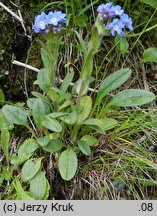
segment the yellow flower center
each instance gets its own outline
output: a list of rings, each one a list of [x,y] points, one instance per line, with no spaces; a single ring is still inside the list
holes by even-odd
[[[115,25],[114,28],[114,30],[117,30],[118,29],[118,25]]]
[[[40,26],[44,26],[45,23],[42,21],[40,21]]]
[[[52,23],[56,22],[56,18],[53,18],[51,19]]]

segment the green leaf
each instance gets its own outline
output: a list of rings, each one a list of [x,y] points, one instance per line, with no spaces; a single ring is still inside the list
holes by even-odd
[[[18,151],[18,154],[19,162],[22,163],[30,158],[33,154],[38,148],[38,147],[37,143],[35,139],[29,139],[25,141],[24,142],[20,147]]]
[[[10,163],[13,165],[18,165],[20,162],[18,157],[17,154],[13,153],[11,156]]]
[[[76,25],[81,28],[85,27],[86,26],[87,26],[88,19],[86,15],[83,14],[81,15],[78,17],[77,17],[76,21]]]
[[[33,107],[36,100],[38,100],[38,98],[41,100],[42,100],[43,103],[45,108],[45,113],[48,114],[50,113],[51,105],[50,101],[48,99],[48,102],[39,97],[38,97],[36,98],[29,98],[27,101],[27,105],[32,111],[33,109]]]
[[[23,167],[22,166],[22,171],[21,176],[23,181],[25,182],[31,180],[37,173],[41,167],[41,160],[44,158],[33,158],[31,159],[26,161]]]
[[[42,200],[44,197],[47,189],[46,180],[45,174],[41,171],[40,171],[33,177],[35,178],[31,179],[30,186],[30,195],[36,200]]]
[[[73,95],[77,94],[76,93],[76,91],[78,95],[79,94],[81,93],[81,96],[85,95],[87,93],[88,89],[88,88],[90,84],[93,80],[90,76],[90,78],[86,80],[79,79],[74,85],[73,88],[72,92],[73,90]]]
[[[94,137],[90,135],[85,135],[80,139],[86,142],[86,144],[87,142],[89,146],[94,146],[98,144],[98,140]]]
[[[66,92],[74,76],[74,74],[72,71],[71,73],[67,73],[61,85],[60,89],[62,92]]]
[[[69,113],[61,112],[52,112],[54,113],[50,113],[48,116],[52,118],[56,118],[66,115],[70,114]]]
[[[43,200],[47,200],[49,196],[49,192],[51,188],[50,187],[49,181],[46,179],[46,192],[44,196]]]
[[[93,26],[91,30],[91,37],[88,43],[88,48],[90,51],[91,53],[92,51],[92,55],[96,54],[98,51],[102,41],[102,34],[104,34],[104,32],[102,32],[102,30],[100,26],[97,22],[96,20],[96,25]]]
[[[83,40],[82,35],[78,32],[74,30],[74,31],[76,34],[79,40],[83,53],[86,54],[87,50],[85,41]]]
[[[10,105],[5,105],[2,109],[3,112],[5,116],[11,123],[19,125],[23,125],[26,126],[27,124],[27,114],[22,108]]]
[[[13,175],[12,171],[14,171],[10,169],[10,170],[7,168],[3,168],[3,173],[2,171],[3,176],[6,181],[10,181],[12,178],[12,173]]]
[[[71,112],[73,113],[70,113],[67,115],[60,117],[60,118],[62,121],[67,123],[68,124],[75,124],[77,119],[77,113],[75,112]]]
[[[45,114],[45,106],[42,100],[40,99],[36,99],[33,105],[33,109],[32,112],[35,123],[38,129],[41,130],[42,128],[42,121],[44,120]]]
[[[66,100],[59,108],[58,111],[59,111],[71,105],[70,101]]]
[[[110,92],[113,90],[114,90],[119,87],[125,82],[127,81],[131,74],[131,70],[128,68],[124,69],[121,69],[113,73],[106,78],[101,84],[98,92],[97,99],[96,99],[99,104],[103,98]]]
[[[6,129],[10,130],[13,129],[14,125],[7,119],[1,109],[0,112],[0,130]]]
[[[31,94],[37,98],[41,99],[42,101],[50,107],[51,107],[51,103],[49,99],[45,96],[42,94],[38,92],[32,91]]]
[[[41,56],[44,66],[46,69],[47,70],[51,71],[49,70],[51,70],[51,66],[52,62],[51,54],[47,47],[42,47],[41,50]]]
[[[6,158],[7,164],[9,162],[8,157],[9,153],[9,149],[10,135],[9,131],[6,129],[4,130],[2,130],[1,135],[1,144],[2,150]]]
[[[34,83],[34,84],[38,84],[41,89],[46,92],[48,92],[49,88],[51,87],[51,83],[48,78],[47,72],[45,68],[42,69],[38,72],[37,79]]]
[[[55,132],[61,133],[60,132],[62,131],[62,127],[58,121],[49,117],[50,116],[45,116],[45,118],[43,122],[42,120],[42,125],[46,128]]]
[[[141,105],[149,103],[155,99],[155,95],[152,93],[145,90],[135,89],[127,89],[129,90],[125,90],[121,92],[120,92],[113,97],[111,101],[107,106],[134,106]]]
[[[89,115],[91,111],[92,107],[92,98],[89,96],[83,96],[80,101],[80,102],[78,106],[78,111],[77,124],[79,124],[83,122]]]
[[[50,138],[47,136],[43,136],[45,137],[41,137],[37,139],[37,141],[40,146],[44,146],[48,145],[49,141],[50,143]]]
[[[76,154],[73,150],[73,149],[69,147],[69,148],[62,152],[59,158],[58,167],[59,165],[59,171],[61,175],[64,180],[69,180],[73,178],[76,172],[78,164],[78,162]]]
[[[62,141],[61,143],[58,139],[54,139],[50,140],[48,144],[46,146],[42,146],[42,148],[44,151],[51,152],[55,153],[56,152],[60,151],[64,145],[63,145]]]
[[[4,102],[5,101],[5,97],[2,90],[0,88],[0,104],[1,106]]]
[[[104,123],[103,120],[94,118],[90,118],[85,121],[81,123],[84,125],[86,125],[91,128],[95,130],[100,133],[105,134],[105,129],[102,127],[104,127]]]
[[[81,79],[84,80],[89,80],[92,72],[93,66],[93,52],[92,54],[93,50],[91,49],[88,53],[85,59],[84,64],[81,71],[80,76]]]
[[[25,191],[24,191],[20,182],[17,178],[18,177],[15,177],[15,181],[14,186],[16,190],[17,194],[16,200],[35,200]]]
[[[149,48],[145,50],[143,54],[143,61],[146,62],[153,62],[157,63],[157,48]]]
[[[33,109],[33,105],[36,99],[37,98],[29,98],[27,101],[27,105],[32,111]]]
[[[78,146],[82,153],[88,156],[89,155],[91,154],[91,150],[89,145],[86,141],[82,140],[78,140],[80,141],[77,141]]]
[[[58,139],[60,137],[60,133],[50,133],[49,136],[50,139]]]
[[[104,121],[103,122],[102,126],[103,130],[105,130],[106,131],[111,129],[117,125],[118,123],[115,119],[111,118],[108,118],[106,117],[100,120]]]
[[[157,1],[155,0],[142,0],[143,3],[145,3],[154,8],[157,9]]]
[[[129,45],[127,40],[124,36],[124,38],[120,38],[120,37],[118,34],[115,38],[115,41],[116,47],[122,54],[126,53],[129,47]]]

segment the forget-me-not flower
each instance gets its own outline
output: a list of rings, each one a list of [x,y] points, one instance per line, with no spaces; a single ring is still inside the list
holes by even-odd
[[[53,24],[51,25],[57,26],[59,21],[60,21],[60,18],[58,17],[56,12],[49,12],[47,16],[48,24]]]
[[[114,37],[116,33],[117,34],[121,36],[119,37],[124,37],[124,30],[127,29],[131,31],[133,30],[132,20],[124,11],[119,5],[114,6],[112,2],[111,3],[103,4],[100,5],[97,9],[98,14],[98,18],[103,21],[108,21],[107,26],[110,29],[112,37],[113,35]]]
[[[35,23],[32,28],[36,33],[47,33],[50,29],[55,33],[59,32],[60,31],[62,26],[65,24],[66,24],[66,17],[65,19],[66,14],[61,12],[62,11],[55,11],[53,12],[49,12],[48,15],[43,12],[35,18]]]
[[[121,16],[122,15],[124,11],[121,7],[122,6],[117,5],[116,6],[112,6],[110,9],[114,15],[115,16]]]
[[[123,13],[120,17],[120,18],[122,21],[125,27],[128,28],[131,32],[133,30],[132,21],[132,19],[127,15],[129,14]]]
[[[36,33],[37,33],[41,32],[45,30],[48,23],[47,20],[47,15],[43,12],[35,18],[35,22],[32,28]]]
[[[108,3],[104,4],[99,5],[98,9],[97,7],[98,17],[102,20],[106,18],[114,16],[114,13],[110,10],[112,9],[110,9],[113,4],[114,3]]]
[[[116,36],[115,35],[116,32],[117,34],[121,36],[119,37],[124,37],[124,32],[123,31],[124,25],[122,21],[116,18],[117,19],[113,19],[113,21],[109,24],[108,25],[109,30],[110,29],[112,36]]]
[[[58,18],[60,23],[62,23],[66,24],[66,17],[65,19],[66,15],[67,14],[60,12],[62,11],[55,11],[56,15]]]

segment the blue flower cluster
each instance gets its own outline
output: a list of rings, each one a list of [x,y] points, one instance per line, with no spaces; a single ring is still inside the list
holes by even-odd
[[[102,4],[97,8],[98,16],[100,20],[105,20],[113,18],[115,18],[106,26],[110,29],[112,36],[115,36],[116,32],[121,37],[124,37],[124,29],[127,29],[131,31],[133,30],[132,21],[132,19],[127,15],[129,14],[124,13],[124,10],[118,5],[114,6],[113,3],[105,3],[107,4]]]
[[[35,31],[33,32],[40,33],[45,33],[49,32],[50,29],[52,29],[54,33],[60,32],[61,28],[65,23],[66,25],[66,17],[65,19],[66,14],[61,12],[62,11],[53,11],[55,12],[50,12],[47,14],[46,15],[43,11],[40,15],[36,16],[34,24],[32,28]]]

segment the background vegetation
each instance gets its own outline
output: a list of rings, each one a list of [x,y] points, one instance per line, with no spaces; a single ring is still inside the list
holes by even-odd
[[[102,136],[98,145],[94,147],[90,156],[80,158],[79,168],[76,177],[70,181],[66,182],[62,180],[56,168],[56,155],[52,155],[44,160],[43,168],[50,185],[50,192],[46,198],[49,199],[150,199],[157,199],[157,119],[156,102],[152,102],[151,104],[140,107],[116,109],[110,113],[119,123],[114,129],[107,131],[106,135]],[[97,6],[107,1],[95,0],[70,0],[56,1],[28,0],[22,1],[18,0],[14,1],[15,5],[10,0],[1,2],[15,12],[20,11],[25,22],[26,34],[20,23],[16,20],[2,8],[0,8],[1,13],[0,24],[1,33],[0,38],[0,88],[4,93],[5,99],[10,104],[15,103],[20,107],[24,106],[27,97],[26,90],[29,96],[37,88],[33,83],[36,79],[37,75],[34,71],[28,70],[27,71],[20,67],[11,64],[13,59],[17,60],[39,68],[43,67],[40,55],[40,48],[38,40],[43,40],[42,36],[33,33],[32,28],[34,17],[42,11],[61,10],[66,12],[68,21],[64,37],[64,42],[61,46],[57,67],[57,76],[63,79],[68,71],[74,71],[74,80],[78,79],[79,73],[83,60],[78,40],[73,30],[80,32],[85,38],[89,38],[91,33],[91,28],[97,16],[96,10]],[[157,64],[151,62],[145,63],[143,60],[143,54],[146,49],[157,45],[157,30],[156,26],[157,20],[157,5],[151,4],[146,1],[139,0],[135,1],[131,0],[122,0],[118,1],[114,0],[113,3],[121,5],[133,20],[134,31],[127,36],[129,47],[125,53],[119,51],[115,44],[114,38],[110,36],[105,37],[99,50],[94,59],[94,76],[97,78],[91,87],[96,88],[105,77],[122,67],[127,67],[131,68],[133,72],[130,79],[119,89],[135,88],[148,90],[157,94]],[[21,167],[16,168],[11,165],[12,156],[16,153],[21,145],[30,135],[27,131],[20,126],[13,129],[10,133],[9,146],[9,166],[6,162],[1,148],[0,154],[0,195],[1,199],[14,199],[16,194],[15,177],[20,175],[21,171]],[[28,185],[22,182],[22,187],[26,190]],[[96,98],[95,93],[91,93],[93,98]],[[38,152],[39,156],[43,156],[41,152]]]

